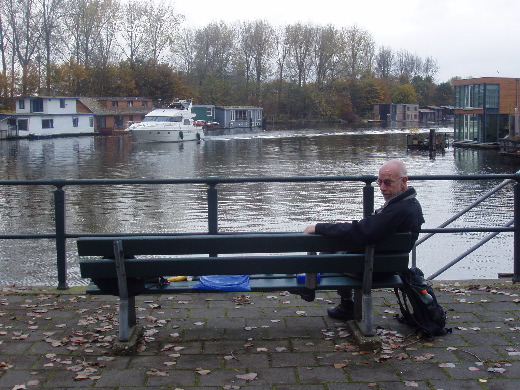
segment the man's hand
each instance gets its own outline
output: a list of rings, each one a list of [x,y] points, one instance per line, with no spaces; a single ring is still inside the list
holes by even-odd
[[[315,233],[315,225],[311,225],[307,226],[304,230],[304,233],[308,233],[311,234]]]

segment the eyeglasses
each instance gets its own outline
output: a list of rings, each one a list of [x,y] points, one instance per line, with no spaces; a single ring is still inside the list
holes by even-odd
[[[387,187],[391,186],[392,185],[399,180],[403,179],[403,177],[401,177],[395,180],[386,179],[384,180],[378,179],[374,182],[378,185],[376,186],[380,186],[383,184]]]

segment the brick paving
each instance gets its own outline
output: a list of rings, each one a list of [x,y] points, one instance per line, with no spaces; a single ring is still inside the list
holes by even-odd
[[[454,332],[430,342],[416,339],[413,329],[399,323],[393,316],[400,311],[392,291],[376,291],[374,297],[375,318],[385,349],[378,351],[361,351],[353,344],[344,324],[326,317],[326,308],[338,301],[335,292],[319,292],[316,301],[309,303],[288,293],[223,293],[138,296],[139,323],[145,327],[145,336],[134,356],[116,356],[110,347],[117,330],[117,299],[109,296],[88,296],[78,287],[65,291],[48,288],[4,287],[0,289],[0,390],[27,389],[103,389],[124,390],[148,388],[163,389],[222,389],[287,390],[392,389],[518,389],[520,381],[520,289],[509,281],[482,281],[470,282],[435,282],[438,299],[448,311],[448,324]]]

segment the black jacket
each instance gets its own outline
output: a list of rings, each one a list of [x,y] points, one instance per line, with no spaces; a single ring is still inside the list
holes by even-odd
[[[421,225],[425,222],[423,217],[421,205],[415,197],[417,192],[413,188],[409,188],[390,200],[385,207],[373,214],[358,221],[339,223],[320,223],[316,224],[316,233],[327,236],[336,237],[342,237],[348,241],[364,245],[376,243],[388,236],[398,232],[412,232],[412,245],[410,251],[418,237]]]

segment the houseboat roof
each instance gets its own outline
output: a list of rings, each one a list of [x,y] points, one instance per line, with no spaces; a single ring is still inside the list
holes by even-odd
[[[102,105],[99,98],[78,98],[78,100],[90,110],[93,114],[98,115],[131,115],[142,114],[144,115],[150,112],[154,108],[147,107],[137,108],[139,107],[117,108],[107,108]],[[112,100],[117,99],[115,98],[111,99],[109,98],[104,98],[101,100]],[[119,100],[122,100],[122,98],[117,98]]]

